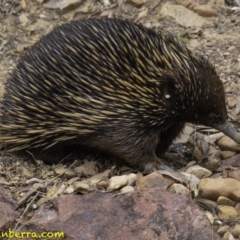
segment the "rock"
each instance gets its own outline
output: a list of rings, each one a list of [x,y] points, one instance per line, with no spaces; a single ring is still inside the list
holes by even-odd
[[[238,239],[240,235],[240,223],[236,223],[233,228],[231,232],[234,237]]]
[[[240,181],[240,169],[238,170],[229,172],[229,177],[233,178],[239,181]]]
[[[190,194],[190,190],[186,187],[181,184],[174,183],[174,184],[169,187],[168,190],[169,192],[174,193],[181,195],[189,196]]]
[[[205,212],[205,213],[210,223],[213,224],[215,219],[214,218],[213,214],[208,211]]]
[[[230,86],[231,90],[231,91],[235,92],[239,90],[239,87],[238,86],[235,82],[231,82]]]
[[[221,156],[224,160],[225,159],[235,156],[233,155],[236,155],[236,152],[234,151],[221,151]]]
[[[113,191],[121,188],[128,185],[131,185],[136,182],[136,178],[137,178],[136,174],[130,173],[132,174],[119,176],[114,176],[111,178],[110,178],[109,182],[108,191]]]
[[[221,150],[236,151],[240,151],[240,144],[238,144],[233,140],[227,136],[222,137],[217,143],[218,145]]]
[[[236,155],[230,158],[226,159],[222,161],[221,160],[221,165],[231,165],[233,167],[240,167],[240,154],[239,154],[237,155]]]
[[[24,13],[23,13],[19,16],[19,20],[22,25],[26,25],[27,24],[29,20],[27,15]]]
[[[224,220],[226,220],[230,218],[235,218],[239,215],[238,214],[234,207],[229,206],[219,205],[218,208],[218,215],[219,219]]]
[[[199,179],[207,177],[211,175],[213,173],[207,169],[202,167],[198,165],[193,165],[195,166],[192,166],[185,170],[187,171],[184,171],[190,174],[192,174],[198,177]]]
[[[24,45],[20,44],[18,44],[16,50],[19,54],[20,53],[24,51]]]
[[[128,3],[132,4],[136,6],[140,6],[147,2],[147,0],[126,0],[126,3]]]
[[[204,167],[212,171],[216,171],[220,166],[220,161],[217,159],[209,159],[204,165]]]
[[[240,202],[238,202],[235,204],[235,208],[238,213],[239,217],[240,215]]]
[[[59,10],[61,14],[64,14],[74,9],[75,9],[81,5],[83,1],[81,0],[51,0],[45,4],[44,5],[45,8],[51,9],[55,9]]]
[[[201,197],[213,200],[217,200],[220,196],[223,196],[228,198],[234,201],[240,201],[240,182],[234,179],[228,178],[225,179],[221,178],[213,179],[209,178],[205,178],[200,180],[198,187],[199,191],[199,194]]]
[[[162,174],[158,172],[154,172],[152,173],[147,175],[143,177],[138,179],[136,183],[136,188],[138,189],[149,188],[156,187],[160,187],[161,189],[166,190],[168,186],[168,183],[162,175]]]
[[[113,198],[114,194],[96,193],[82,196],[78,195],[63,195],[50,201],[46,204],[41,206],[32,219],[26,222],[21,231],[52,231],[64,232],[66,239],[78,240],[81,235],[81,240],[98,239],[116,239],[120,240],[131,239],[178,239],[185,240],[189,239],[200,240],[219,239],[218,235],[212,231],[212,227],[205,215],[195,203],[187,197],[173,194],[162,190],[161,188],[153,188],[142,191],[136,191],[125,194],[118,195]]]
[[[9,190],[5,189],[1,184],[0,187],[0,228],[1,230],[10,228],[11,227],[15,224],[15,218],[19,217],[20,214],[16,211],[15,210],[17,206],[17,202],[13,200],[12,196]]]
[[[25,10],[27,5],[25,0],[21,0],[20,3],[21,8]]]
[[[182,26],[187,27],[200,27],[204,26],[206,22],[204,18],[201,17],[195,13],[188,9],[180,5],[176,5],[166,2],[167,3],[163,4],[158,15],[158,18],[159,20],[168,18],[166,19],[172,20]]]
[[[201,16],[208,17],[214,17],[218,16],[218,15],[217,11],[210,6],[208,5],[197,5],[193,7],[192,10],[197,13]]]
[[[211,209],[211,213],[212,212],[216,211],[214,210],[217,209],[218,204],[214,201],[208,199],[202,198],[197,197],[196,199],[195,197],[195,201],[199,203],[197,204],[203,205],[201,206],[205,206],[208,208],[206,209]]]
[[[223,236],[230,228],[230,226],[226,225],[222,226],[217,230],[217,233],[221,236]]]
[[[234,46],[230,46],[230,48],[229,46],[227,50],[230,52],[231,52],[237,48]]]
[[[234,202],[228,198],[221,196],[220,196],[217,201],[217,204],[220,205],[232,206],[233,207],[234,206]]]
[[[236,101],[235,97],[228,97],[227,99],[228,107],[231,108],[235,107],[237,103],[237,99]]]
[[[229,232],[227,231],[224,235],[221,240],[236,240],[232,237],[234,236]]]
[[[135,190],[134,187],[130,186],[127,186],[123,187],[120,191],[120,193],[124,193],[131,192]]]

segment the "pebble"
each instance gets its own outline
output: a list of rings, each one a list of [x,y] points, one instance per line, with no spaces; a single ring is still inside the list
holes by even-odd
[[[230,158],[231,157],[237,154],[236,153],[235,151],[221,151],[221,157],[224,159]]]
[[[240,215],[240,202],[238,202],[235,204],[235,208],[238,213],[239,217]]]
[[[217,143],[217,144],[221,150],[234,151],[240,151],[240,144],[238,144],[233,140],[227,136],[223,136]]]
[[[200,197],[207,198],[207,199],[216,200],[221,196],[223,196],[228,198],[234,201],[240,201],[240,181],[230,178],[218,178],[214,179],[210,178],[205,178],[200,180],[198,187]]]
[[[111,191],[119,189],[125,186],[129,185],[131,186],[134,182],[135,184],[136,178],[136,174],[130,173],[132,174],[119,176],[114,176],[111,178],[110,178],[109,182],[108,191]]]
[[[188,188],[181,184],[174,183],[174,184],[169,187],[168,190],[169,191],[173,193],[175,193],[181,195],[189,196],[190,192]]]
[[[228,198],[221,196],[220,196],[217,201],[217,204],[220,205],[232,206],[233,207],[234,206],[234,202]]]
[[[198,177],[199,179],[207,177],[213,174],[212,173],[212,172],[207,169],[202,167],[198,165],[195,165],[190,167],[184,172],[190,173],[188,174],[192,174]]]
[[[230,226],[226,225],[222,226],[217,230],[217,233],[221,236],[223,236],[230,228]]]
[[[233,178],[239,181],[240,181],[240,169],[235,171],[229,172],[229,177]]]
[[[231,52],[234,50],[235,50],[236,47],[235,46],[231,46],[227,49],[230,53]]]
[[[134,191],[134,187],[130,186],[126,186],[124,187],[120,190],[120,194],[121,193],[133,192]]]
[[[234,207],[222,205],[219,205],[218,208],[218,215],[219,219],[224,220],[226,220],[230,218],[235,218],[239,215],[238,214]]]
[[[240,233],[240,223],[236,223],[231,232],[232,232],[233,236],[237,238],[238,239],[239,239]]]
[[[238,101],[234,98],[236,97],[228,97],[227,100],[229,109],[230,108],[232,108],[236,106],[237,102]]]
[[[26,25],[27,24],[29,20],[26,14],[24,13],[22,13],[19,17],[19,21],[22,25]]]
[[[221,240],[236,240],[232,237],[234,236],[229,232],[227,231],[224,235]]]
[[[161,173],[157,172],[152,172],[154,173],[148,174],[148,175],[138,179],[136,183],[136,188],[138,189],[149,188],[156,187],[160,187],[165,190],[168,188],[168,183],[165,179]]]
[[[230,87],[232,92],[237,92],[239,88],[238,89],[238,85],[234,82],[231,82]]]
[[[207,211],[205,213],[210,223],[213,224],[214,222],[214,218],[212,214],[213,213],[211,213]]]

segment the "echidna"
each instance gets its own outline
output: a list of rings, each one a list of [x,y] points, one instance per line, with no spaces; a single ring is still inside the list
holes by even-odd
[[[186,122],[199,123],[219,129],[240,144],[240,138],[236,131],[227,120],[224,89],[222,84],[213,66],[201,56],[195,55],[170,34],[158,33],[141,25],[118,19],[88,19],[66,23],[56,28],[41,39],[22,56],[7,82],[5,95],[2,103],[3,107],[0,123],[0,140],[6,147],[7,151],[12,152],[19,156],[31,153],[37,158],[49,162],[59,160],[76,151],[79,146],[86,146],[114,154],[131,164],[142,168],[147,171],[161,168],[161,162],[159,158],[168,148],[174,139],[182,130]]]

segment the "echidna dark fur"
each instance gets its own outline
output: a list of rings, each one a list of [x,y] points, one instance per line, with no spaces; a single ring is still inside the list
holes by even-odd
[[[161,168],[160,156],[166,151],[174,139],[182,130],[186,122],[199,123],[211,126],[221,130],[236,141],[240,142],[239,137],[234,129],[227,121],[224,88],[213,66],[202,57],[194,54],[170,34],[158,33],[141,25],[118,19],[87,19],[63,24],[42,38],[23,54],[7,82],[3,102],[3,110],[0,121],[0,140],[6,147],[7,151],[18,156],[33,154],[35,158],[50,162],[59,160],[74,152],[80,145],[112,153],[125,160],[130,164],[149,171]]]

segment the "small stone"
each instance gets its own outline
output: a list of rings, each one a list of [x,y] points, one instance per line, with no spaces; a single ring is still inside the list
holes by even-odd
[[[157,18],[160,20],[165,19],[169,20],[168,19],[172,20],[176,22],[182,26],[187,27],[201,27],[206,24],[206,20],[202,17],[190,10],[183,6],[169,3],[170,2],[167,2],[163,4],[162,5],[159,12]]]
[[[231,232],[234,237],[238,239],[239,239],[240,233],[240,223],[236,223]]]
[[[125,193],[134,191],[134,187],[130,186],[127,186],[123,187],[120,191],[121,193]]]
[[[221,150],[234,151],[240,151],[240,144],[238,144],[233,140],[227,136],[225,136],[221,138],[217,143],[217,144]]]
[[[199,196],[203,198],[211,199],[212,200],[216,200],[221,196],[227,197],[228,198],[234,201],[240,201],[240,182],[234,179],[230,178],[218,178],[214,179],[210,178],[205,178],[200,180],[198,187],[199,191]]]
[[[230,53],[228,52],[224,52],[223,55],[226,56],[230,56]]]
[[[240,202],[238,202],[235,204],[235,208],[238,213],[239,217],[240,215]]]
[[[221,196],[220,196],[217,201],[218,205],[222,205],[231,206],[233,207],[234,206],[234,202],[228,198]]]
[[[227,100],[229,109],[230,108],[232,108],[236,106],[237,102],[238,101],[234,98],[236,97],[228,97]]]
[[[233,178],[239,181],[240,181],[240,169],[235,171],[229,172],[229,177]]]
[[[227,225],[223,226],[221,226],[217,231],[217,233],[221,236],[222,236],[231,228]]]
[[[237,48],[235,46],[231,46],[227,49],[230,53],[231,52]]]
[[[20,53],[24,51],[24,45],[20,44],[16,46],[18,47],[16,49],[18,53]]]
[[[83,194],[87,194],[91,192],[93,192],[97,190],[96,186],[93,185],[86,180],[82,180],[84,181],[78,181],[74,182],[72,186],[74,190],[74,192],[79,192]]]
[[[230,158],[222,160],[221,163],[222,166],[231,165],[233,167],[238,167],[239,169],[240,165],[240,154],[238,154]]]
[[[20,5],[22,9],[26,9],[26,1],[25,0],[21,0],[20,3]]]
[[[126,0],[126,3],[130,3],[136,6],[140,6],[147,2],[147,0]]]
[[[211,224],[215,223],[214,222],[214,218],[213,214],[207,211],[205,212],[208,219]]]
[[[164,178],[161,173],[157,172],[152,172],[154,173],[148,174],[148,175],[138,179],[136,183],[136,188],[138,189],[149,188],[156,187],[160,187],[165,190],[167,189],[168,185],[167,181]]]
[[[207,169],[202,167],[198,165],[195,165],[190,167],[184,172],[190,173],[188,174],[192,174],[198,177],[199,179],[207,177],[211,175],[213,173]]]
[[[237,92],[239,88],[237,84],[234,82],[233,81],[230,85],[231,91],[233,92]]]
[[[174,184],[169,187],[168,190],[169,191],[173,193],[175,193],[179,195],[182,195],[189,196],[190,192],[190,190],[186,187],[181,184],[174,183]]]
[[[214,17],[218,16],[218,14],[216,10],[212,8],[212,6],[206,4],[204,5],[200,5],[196,4],[193,8],[193,11],[197,13],[201,16],[208,17]]]
[[[218,208],[218,215],[219,219],[224,220],[226,220],[230,218],[235,218],[239,215],[238,214],[234,207],[222,205],[219,205]]]
[[[114,176],[111,178],[110,178],[109,182],[108,191],[118,190],[119,189],[125,186],[130,185],[130,186],[134,184],[132,183],[135,183],[136,179],[136,174],[130,173],[132,174],[119,176]]]
[[[221,240],[235,240],[233,237],[233,236],[228,230],[223,236]]]
[[[221,157],[224,159],[230,158],[231,157],[237,154],[236,153],[235,151],[221,151]]]
[[[26,25],[28,22],[28,18],[26,14],[24,13],[19,16],[19,20],[21,24]]]

